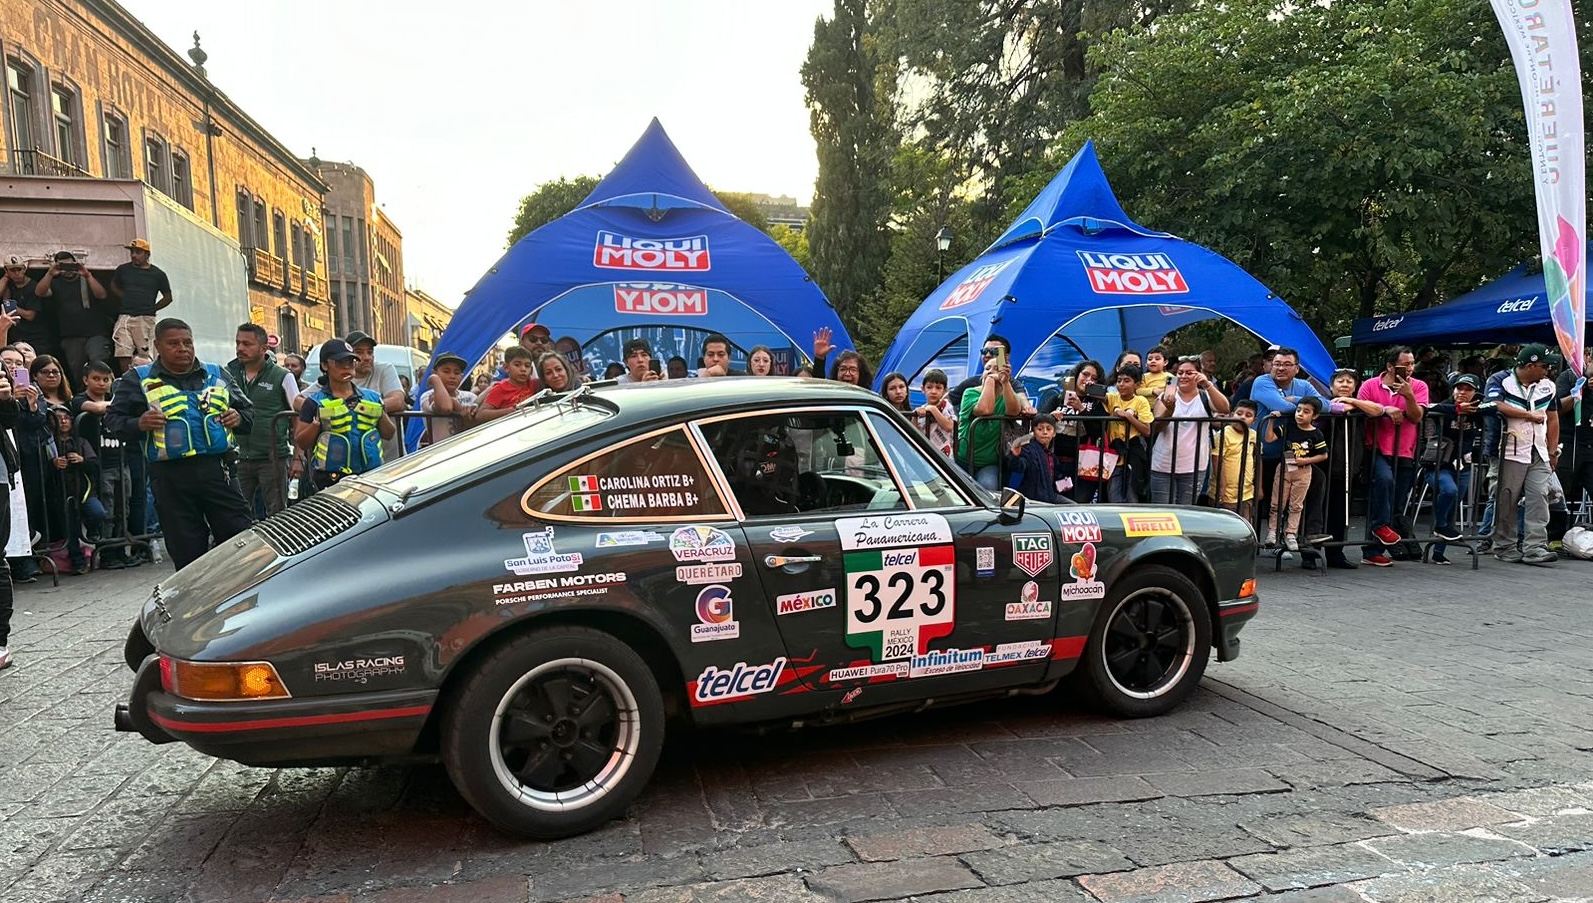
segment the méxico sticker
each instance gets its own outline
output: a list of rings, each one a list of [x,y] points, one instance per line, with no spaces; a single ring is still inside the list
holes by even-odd
[[[1026,533],[1012,535],[1014,563],[1031,577],[1037,577],[1050,566],[1054,559],[1053,554],[1052,536],[1048,533]]]

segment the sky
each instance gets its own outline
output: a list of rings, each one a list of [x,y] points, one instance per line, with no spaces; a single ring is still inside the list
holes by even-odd
[[[452,306],[502,254],[520,199],[551,179],[608,173],[656,115],[699,177],[718,190],[789,195],[807,204],[818,168],[799,73],[818,16],[830,13],[832,0],[609,0],[599,3],[377,0],[268,0],[243,4],[210,0],[121,0],[123,6],[173,49],[185,54],[199,31],[211,81],[295,154],[360,165],[374,181],[377,203],[402,232],[406,281]]]

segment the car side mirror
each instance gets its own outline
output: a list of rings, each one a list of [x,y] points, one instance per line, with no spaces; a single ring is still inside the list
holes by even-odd
[[[1000,521],[1004,524],[1015,524],[1021,521],[1025,510],[1026,497],[1016,489],[1008,487],[1002,490],[1000,496]]]

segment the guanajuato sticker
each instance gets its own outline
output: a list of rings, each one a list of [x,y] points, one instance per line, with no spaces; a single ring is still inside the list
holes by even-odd
[[[1149,512],[1145,513],[1124,513],[1120,515],[1126,535],[1132,537],[1172,536],[1182,535],[1181,524],[1176,513],[1170,512]]]
[[[1100,599],[1105,597],[1106,591],[1105,584],[1095,578],[1097,564],[1096,557],[1096,546],[1092,543],[1086,543],[1079,552],[1073,554],[1070,561],[1070,575],[1074,578],[1074,582],[1062,584],[1061,594],[1064,599],[1073,600]]]
[[[1047,533],[1015,533],[1012,538],[1014,563],[1031,577],[1037,577],[1051,565],[1054,559],[1051,534]]]
[[[708,586],[699,592],[696,602],[696,613],[700,623],[691,626],[691,641],[695,643],[739,638],[739,622],[734,619],[731,588],[718,584]]]
[[[927,652],[930,641],[951,634],[955,624],[955,549],[949,524],[942,515],[916,512],[838,519],[836,523],[842,545],[847,613],[846,642],[850,647],[869,650],[876,663],[908,659]]]
[[[1094,511],[1065,508],[1057,511],[1061,534],[1061,542],[1065,545],[1074,545],[1089,542],[1102,542],[1101,528]]]
[[[539,532],[527,532],[522,535],[526,553],[524,557],[507,559],[504,563],[507,570],[521,576],[543,573],[569,572],[577,570],[583,562],[583,556],[579,553],[558,553],[553,546],[554,528],[550,526]]]

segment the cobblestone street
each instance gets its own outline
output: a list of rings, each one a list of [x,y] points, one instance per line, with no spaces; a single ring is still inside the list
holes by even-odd
[[[548,844],[504,838],[468,809],[439,766],[275,771],[249,769],[112,731],[111,712],[131,684],[120,647],[157,571],[146,567],[18,588],[13,668],[0,673],[0,884],[6,901],[582,901],[616,903],[758,900],[1097,901],[1113,903],[1264,898],[1294,903],[1593,900],[1593,706],[1591,565],[1569,561],[1545,570],[1485,560],[1480,571],[1415,564],[1319,575],[1262,568],[1263,605],[1237,662],[1212,666],[1202,691],[1173,716],[1138,722],[1104,720],[1070,705],[1064,693],[791,734],[702,733],[673,736],[656,779],[625,820],[585,836]]]

